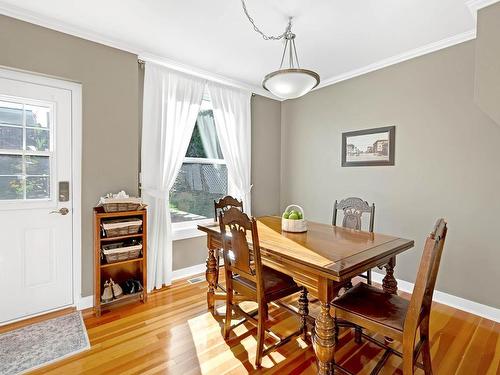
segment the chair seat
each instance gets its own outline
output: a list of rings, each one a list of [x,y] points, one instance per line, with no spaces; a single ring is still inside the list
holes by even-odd
[[[294,293],[300,290],[300,288],[290,276],[266,266],[262,266],[262,271],[263,281],[266,298],[269,301],[275,300]],[[239,283],[251,289],[256,291],[256,284],[252,281],[239,276],[235,276],[232,283]]]
[[[333,302],[334,307],[359,316],[402,332],[409,304],[409,301],[399,296],[387,293],[380,289],[363,283],[359,283],[344,294]]]

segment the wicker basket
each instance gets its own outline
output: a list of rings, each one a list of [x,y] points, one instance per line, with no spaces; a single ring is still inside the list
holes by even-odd
[[[100,202],[103,208],[106,213],[114,212],[133,211],[141,210],[144,206],[141,198],[125,198],[121,199],[113,198],[102,198]]]
[[[139,210],[139,208],[143,205],[136,203],[106,203],[108,204],[103,204],[103,208],[106,213],[114,212],[135,211]]]
[[[129,235],[134,234],[138,234],[142,225],[142,219],[118,219],[116,220],[110,220],[102,223],[102,227],[105,235],[109,238],[113,237]]]
[[[282,218],[282,230],[288,232],[300,233],[308,231],[307,230],[307,221],[303,218],[305,217],[304,212],[304,211],[301,206],[295,205],[289,205],[285,210],[285,212],[289,211],[291,208],[295,208],[299,211],[301,212],[302,216],[303,219],[295,220],[293,220]]]
[[[124,246],[124,243],[113,243],[115,244],[103,245],[102,248],[102,257],[105,258],[107,263],[113,263],[139,258],[142,248],[142,244]]]

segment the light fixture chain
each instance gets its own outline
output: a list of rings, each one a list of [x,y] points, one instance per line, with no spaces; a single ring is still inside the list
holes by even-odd
[[[291,32],[291,22],[292,18],[290,16],[288,24],[285,31],[281,34],[277,36],[267,35],[263,32],[256,26],[255,22],[251,16],[249,14],[244,0],[241,0],[242,6],[245,14],[249,21],[252,25],[255,31],[260,34],[263,38],[265,40],[280,40],[286,37],[287,34]]]

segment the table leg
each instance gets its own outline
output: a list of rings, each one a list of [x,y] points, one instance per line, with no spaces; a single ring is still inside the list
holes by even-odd
[[[335,343],[335,325],[333,319],[330,314],[330,304],[321,302],[321,311],[316,319],[315,324],[313,340],[313,344],[316,355],[318,359],[318,374],[323,375],[328,375],[332,373],[332,367],[331,365],[334,361],[334,357],[335,351],[334,347]]]
[[[318,296],[321,306],[321,310],[315,321],[315,325],[313,333],[313,346],[318,362],[318,374],[323,375],[333,374],[333,365],[335,361],[334,357],[335,351],[335,343],[336,327],[333,319],[330,313],[330,303],[338,293],[338,286],[334,287],[333,281],[320,277],[318,285]]]
[[[300,294],[299,301],[299,313],[301,317],[301,324],[302,336],[305,341],[307,338],[307,317],[309,313],[308,304],[308,291],[306,287],[302,287],[302,290]]]
[[[394,273],[394,269],[396,262],[396,258],[392,257],[386,265],[384,266],[386,270],[386,276],[383,278],[382,283],[383,290],[387,293],[393,294],[397,294],[397,282],[393,275]]]
[[[214,255],[215,249],[209,247],[208,252],[208,256],[206,262],[206,279],[208,283],[207,298],[207,306],[209,311],[213,311],[215,306],[215,295],[217,274],[218,270],[217,263],[216,259]]]

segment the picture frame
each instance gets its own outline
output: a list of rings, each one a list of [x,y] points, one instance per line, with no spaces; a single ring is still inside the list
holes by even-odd
[[[395,165],[395,126],[389,126],[342,133],[342,167],[373,166],[391,166]]]

